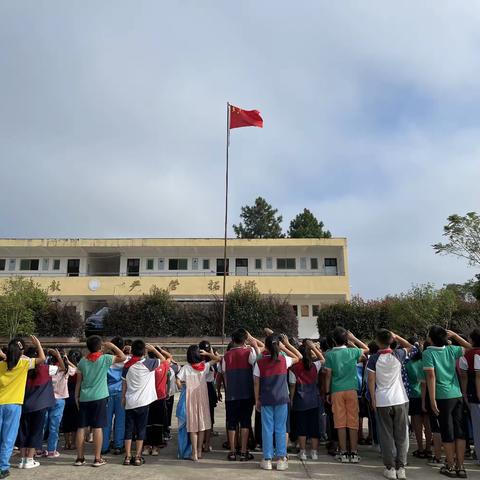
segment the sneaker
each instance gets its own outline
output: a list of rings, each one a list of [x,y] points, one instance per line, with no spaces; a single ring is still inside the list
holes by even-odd
[[[260,468],[264,470],[272,470],[272,461],[269,459],[262,459],[260,464]]]
[[[360,458],[357,452],[353,452],[349,454],[350,459],[350,463],[353,463],[358,464],[360,462]]]
[[[60,453],[59,452],[55,450],[56,451],[48,452],[46,456],[48,458],[56,458],[60,457]]]
[[[1,471],[0,472],[0,479],[2,479],[7,478],[10,474],[9,470],[3,470]]]
[[[396,480],[397,478],[397,474],[395,469],[393,468],[385,468],[383,474],[384,478],[391,480]]]
[[[100,459],[95,459],[92,465],[94,467],[100,467],[106,465],[106,460],[102,458],[98,458]]]
[[[335,460],[340,462],[342,459],[342,453],[337,451],[338,452],[335,452],[334,456]]]
[[[33,459],[27,459],[24,463],[23,469],[31,469],[36,468],[40,466],[40,463],[37,461]]]
[[[341,455],[340,459],[341,463],[350,463],[350,456],[347,452],[343,452]]]
[[[308,460],[307,459],[307,456],[305,450],[300,450],[299,454],[298,455],[299,460],[304,461]]]
[[[398,480],[406,480],[406,473],[405,468],[401,467],[397,469],[396,474]]]
[[[85,459],[84,457],[82,458],[78,458],[78,456],[73,465],[79,467],[77,466],[81,466],[85,465],[86,461],[85,463]]]
[[[19,461],[18,467],[19,469],[23,469],[24,467],[25,462],[25,458],[21,458],[20,463]]]
[[[286,457],[283,458],[278,460],[276,466],[277,471],[284,471],[288,469],[288,458]]]
[[[311,453],[311,459],[315,461],[318,460],[318,452],[316,450],[312,450]]]

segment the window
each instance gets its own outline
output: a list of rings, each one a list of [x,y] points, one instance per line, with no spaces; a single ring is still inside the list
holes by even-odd
[[[306,270],[307,266],[307,261],[306,257],[301,257],[300,260],[300,269],[302,270]]]
[[[318,270],[318,258],[310,258],[310,269],[314,270]]]
[[[325,258],[325,267],[337,267],[337,259],[335,258]]]
[[[208,259],[203,259],[202,264],[202,269],[205,270],[209,270],[210,268],[210,260]]]
[[[40,269],[39,268],[39,260],[37,259],[21,259],[20,262],[20,270],[26,270],[31,271]]]
[[[42,270],[46,271],[47,270],[49,269],[49,258],[43,258],[42,261]]]
[[[169,270],[187,270],[188,268],[188,259],[182,258],[184,259],[169,259]]]
[[[4,259],[0,259],[0,271],[4,271],[6,267],[6,260]]]
[[[127,261],[127,276],[139,276],[140,264],[140,259],[138,258],[128,258]]]
[[[301,316],[304,317],[308,317],[309,315],[309,305],[301,305]]]
[[[154,268],[154,259],[152,258],[146,260],[146,269],[149,270],[153,270]]]
[[[298,316],[298,306],[296,305],[292,305],[293,310],[295,314],[295,316],[299,317]]]
[[[296,269],[296,259],[294,258],[277,258],[277,269]]]
[[[262,259],[255,259],[255,269],[257,270],[261,270],[262,268]]]
[[[68,259],[67,262],[67,276],[79,276],[80,259]]]
[[[318,317],[320,310],[320,306],[318,305],[312,305],[312,316],[317,317]]]
[[[60,259],[54,259],[53,262],[53,270],[60,270]]]
[[[273,267],[273,262],[272,257],[267,257],[266,260],[266,268],[268,269],[272,269]]]

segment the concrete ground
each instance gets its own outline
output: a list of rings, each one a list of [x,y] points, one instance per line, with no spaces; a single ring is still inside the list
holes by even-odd
[[[110,480],[123,479],[142,480],[151,478],[160,480],[173,479],[218,480],[231,479],[240,480],[245,479],[252,480],[274,478],[295,479],[342,479],[353,477],[358,480],[382,478],[383,468],[379,454],[370,447],[360,447],[361,463],[357,465],[351,464],[339,464],[321,447],[319,461],[300,462],[294,454],[290,455],[289,468],[286,472],[264,471],[259,468],[261,452],[253,452],[255,460],[247,463],[231,462],[226,461],[226,451],[222,449],[222,444],[225,440],[225,434],[221,427],[225,422],[224,404],[220,403],[216,411],[216,430],[220,432],[219,436],[213,438],[213,452],[205,454],[203,459],[198,464],[185,460],[176,460],[176,432],[173,430],[173,437],[167,448],[163,449],[158,457],[147,457],[143,467],[122,466],[123,456],[105,456],[109,463],[103,467],[95,469],[88,465],[74,468],[75,452],[61,451],[61,457],[54,459],[40,459],[42,466],[33,470],[19,470],[14,467],[16,458],[12,458],[11,478],[20,479],[50,480],[59,478],[71,480]],[[428,466],[425,461],[410,456],[407,471],[407,478],[424,480],[446,478],[439,474],[439,469]],[[465,464],[470,478],[480,478],[480,469],[470,459]],[[87,445],[87,460],[91,462],[91,447]],[[173,427],[176,427],[176,418],[173,418]]]

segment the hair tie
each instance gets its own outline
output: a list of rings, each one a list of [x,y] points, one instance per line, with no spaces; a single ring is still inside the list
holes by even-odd
[[[17,347],[18,346],[20,350],[23,350],[23,345],[19,340],[17,343]]]

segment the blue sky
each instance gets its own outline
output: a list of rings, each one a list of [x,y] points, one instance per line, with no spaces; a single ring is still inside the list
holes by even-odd
[[[265,129],[239,129],[232,132],[230,225],[237,222],[241,204],[251,203],[258,194],[267,198],[283,214],[285,231],[291,218],[306,206],[322,219],[334,235],[349,237],[352,292],[369,298],[406,290],[413,283],[433,282],[437,285],[468,280],[477,272],[456,259],[435,256],[430,245],[439,240],[447,215],[480,209],[478,187],[480,173],[479,142],[480,4],[468,1],[448,2],[314,1],[290,2],[278,0],[227,2],[185,0],[181,2],[131,1],[4,1],[0,3],[0,179],[0,236],[222,236],[223,221],[223,188],[225,136],[225,102],[263,111]]]

